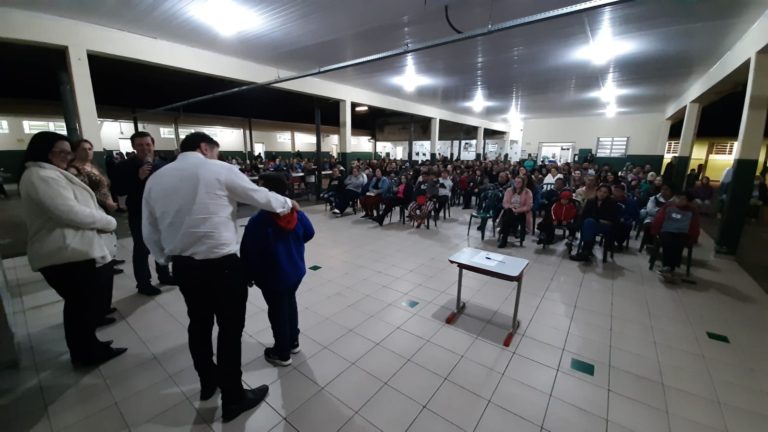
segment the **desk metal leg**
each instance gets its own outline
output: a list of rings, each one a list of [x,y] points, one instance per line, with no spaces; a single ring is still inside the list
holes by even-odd
[[[517,283],[517,288],[513,318],[513,325],[512,329],[508,333],[504,340],[503,344],[505,347],[509,347],[516,332],[520,326],[520,322],[518,319],[518,312],[521,292],[522,286],[522,275],[521,278]]]
[[[462,313],[465,308],[466,304],[461,300],[462,288],[463,269],[459,268],[458,284],[457,293],[456,306],[454,310],[448,316],[445,321],[448,324],[452,324],[458,316],[458,315]]]

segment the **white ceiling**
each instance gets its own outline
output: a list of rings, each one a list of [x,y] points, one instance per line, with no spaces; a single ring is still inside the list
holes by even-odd
[[[712,66],[768,8],[768,0],[636,0],[590,12],[573,15],[413,54],[416,71],[433,79],[433,83],[408,94],[390,80],[405,71],[406,58],[400,57],[328,74],[323,78],[466,114],[474,114],[465,103],[472,99],[480,82],[487,100],[494,102],[481,115],[495,122],[508,112],[513,100],[519,100],[520,112],[527,118],[593,115],[603,112],[606,104],[593,96],[611,70],[620,92],[617,103],[620,113],[663,112],[666,105],[685,91],[689,83]],[[190,7],[202,0],[90,0],[48,1],[44,0],[0,1],[12,7],[61,16],[219,52],[288,70],[304,71],[404,46],[406,42],[425,42],[454,34],[444,19],[443,6],[448,3],[452,21],[460,30],[466,31],[580,2],[571,0],[236,0],[264,17],[261,28],[226,38],[190,15]],[[573,54],[599,32],[605,22],[610,24],[615,40],[632,45],[632,50],[599,67]]]

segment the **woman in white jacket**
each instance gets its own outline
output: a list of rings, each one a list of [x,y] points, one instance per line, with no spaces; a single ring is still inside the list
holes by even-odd
[[[101,210],[91,189],[77,178],[66,170],[72,155],[70,144],[66,136],[52,132],[39,132],[32,137],[25,152],[25,169],[20,180],[19,188],[28,231],[28,260],[33,271],[40,271],[48,284],[64,299],[64,324],[65,336],[72,363],[77,366],[89,366],[101,364],[125,352],[127,348],[111,348],[109,342],[100,342],[95,333],[97,323],[101,317],[101,304],[102,300],[100,267],[112,260],[108,234],[116,229],[116,220]]]

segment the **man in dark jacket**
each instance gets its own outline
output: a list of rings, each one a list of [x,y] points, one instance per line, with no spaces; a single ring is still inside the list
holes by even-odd
[[[137,285],[138,293],[146,295],[154,295],[161,294],[161,290],[151,284],[151,275],[148,260],[150,252],[143,239],[142,232],[142,202],[145,186],[150,176],[159,169],[166,165],[162,160],[155,158],[155,149],[154,138],[147,132],[141,131],[133,134],[130,139],[133,148],[136,152],[134,156],[120,163],[121,182],[127,194],[126,204],[128,212],[129,226],[133,241],[133,250],[132,257],[134,274]],[[167,265],[162,265],[156,262],[156,270],[160,284],[167,285],[176,285]]]
[[[275,342],[273,347],[265,349],[264,359],[275,366],[289,366],[292,362],[291,355],[299,352],[298,310],[296,300],[296,292],[307,271],[304,258],[305,244],[314,237],[315,231],[307,216],[301,211],[292,211],[283,216],[263,210],[252,216],[246,227],[241,244],[240,254],[248,281],[256,284],[261,290],[268,307],[268,318],[270,322]],[[288,184],[284,177],[277,174],[266,174],[261,176],[262,186],[273,192],[286,196]]]
[[[603,184],[598,187],[596,193],[596,197],[588,200],[582,213],[582,218],[581,239],[583,244],[580,252],[570,257],[573,261],[589,261],[598,234],[610,236],[619,220],[616,202],[611,197],[611,186]]]

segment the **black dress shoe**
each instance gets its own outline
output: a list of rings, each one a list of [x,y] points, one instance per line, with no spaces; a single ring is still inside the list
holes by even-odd
[[[107,347],[111,347],[114,341],[111,339],[103,341],[99,341],[99,343]]]
[[[76,367],[88,367],[97,366],[102,364],[125,353],[128,348],[117,348],[106,347],[97,351],[97,353],[82,357],[74,356],[71,357],[72,364]]]
[[[147,285],[149,286],[139,286],[137,291],[141,294],[149,296],[153,296],[161,294],[162,292],[160,289],[152,285]]]
[[[234,419],[244,412],[258,406],[267,396],[269,389],[268,385],[262,385],[254,389],[250,389],[244,390],[243,398],[236,402],[228,404],[224,403],[222,406],[222,421],[226,423]]]
[[[200,401],[206,401],[212,398],[215,394],[217,389],[218,389],[218,385],[213,383],[201,383]]]
[[[116,268],[115,266],[112,271],[113,275],[116,275],[124,273],[124,270],[120,268]]]
[[[126,261],[125,260],[117,259],[113,259],[111,263],[114,265],[121,265],[126,263]]]
[[[106,316],[101,318],[100,318],[97,323],[97,327],[102,327],[108,325],[113,324],[117,321],[116,318]]]
[[[106,311],[105,315],[110,315],[118,311],[117,308],[113,307],[111,307]]]
[[[160,276],[158,279],[160,284],[164,285],[177,286],[178,284],[173,276],[169,275],[165,275],[167,276]]]

